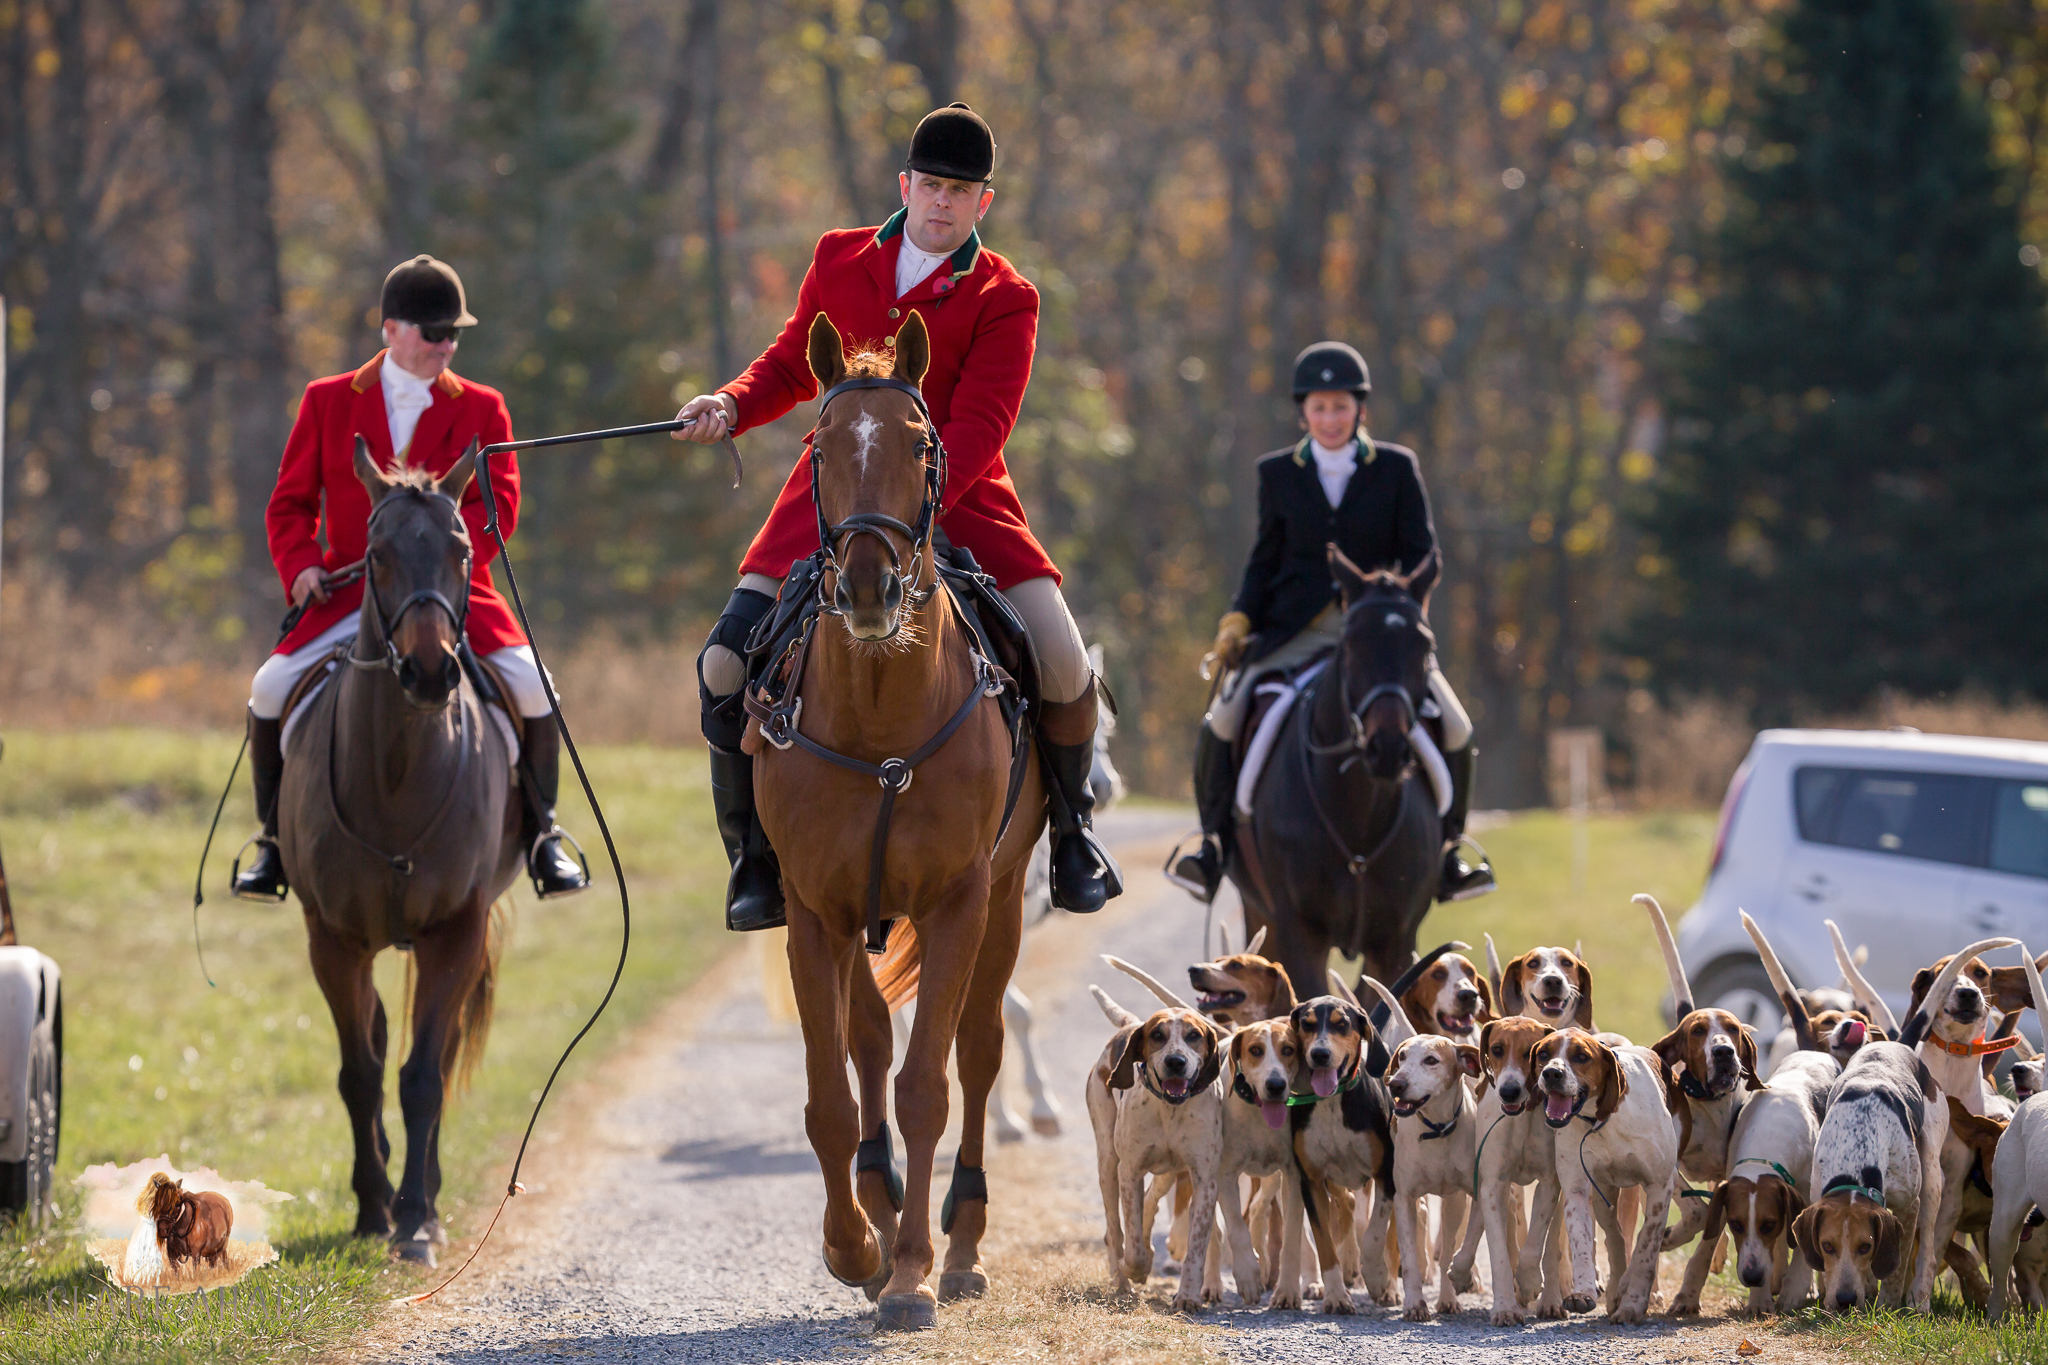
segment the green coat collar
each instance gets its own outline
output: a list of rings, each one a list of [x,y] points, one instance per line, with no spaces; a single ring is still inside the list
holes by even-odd
[[[1356,460],[1360,468],[1370,464],[1376,459],[1376,448],[1369,435],[1361,428],[1357,437],[1359,452]],[[1304,435],[1293,450],[1293,462],[1299,467],[1306,467],[1311,463],[1313,458],[1310,451],[1311,437]]]
[[[957,280],[971,273],[976,265],[981,249],[978,229],[971,230],[968,240],[949,257],[948,267],[951,277]],[[878,246],[903,233],[907,212],[907,208],[900,208],[877,231],[873,244]]]

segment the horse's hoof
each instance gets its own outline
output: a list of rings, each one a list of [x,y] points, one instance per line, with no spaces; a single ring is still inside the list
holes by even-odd
[[[1022,1142],[1026,1135],[1022,1129],[997,1129],[995,1133],[996,1140],[1003,1145],[1011,1145]]]
[[[1062,1129],[1058,1118],[1053,1115],[1032,1116],[1031,1123],[1032,1131],[1041,1137],[1054,1138],[1061,1135]]]
[[[437,1265],[437,1258],[430,1240],[408,1240],[393,1244],[395,1253],[400,1260],[421,1265],[427,1269],[434,1269]]]
[[[911,1293],[881,1296],[878,1301],[878,1330],[888,1331],[911,1330],[929,1330],[936,1326],[936,1301],[926,1294]]]
[[[889,1246],[870,1223],[870,1231],[881,1251],[880,1264],[876,1274],[864,1280],[855,1280],[841,1276],[832,1266],[829,1255],[829,1247],[821,1249],[821,1258],[828,1273],[836,1281],[847,1286],[861,1289],[870,1303],[876,1303],[893,1270]]]
[[[940,1278],[938,1293],[938,1303],[949,1303],[962,1298],[980,1299],[986,1295],[988,1288],[987,1276],[980,1270],[945,1271]]]

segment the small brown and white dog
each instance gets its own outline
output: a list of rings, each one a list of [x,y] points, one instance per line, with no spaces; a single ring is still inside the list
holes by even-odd
[[[1655,1052],[1635,1045],[1611,1046],[1586,1029],[1574,1027],[1552,1033],[1531,1051],[1545,1122],[1554,1135],[1556,1172],[1570,1255],[1571,1291],[1564,1303],[1570,1311],[1591,1311],[1595,1304],[1594,1227],[1596,1220],[1607,1237],[1610,1258],[1607,1312],[1615,1323],[1641,1323],[1648,1313],[1680,1146],[1674,1114],[1682,1102]],[[1631,1187],[1642,1189],[1643,1218],[1630,1253],[1617,1206],[1621,1190]]]
[[[1140,1225],[1146,1175],[1169,1179],[1185,1170],[1193,1179],[1195,1208],[1214,1209],[1222,1151],[1222,1097],[1215,1083],[1223,1063],[1224,1040],[1221,1031],[1200,1014],[1184,1009],[1163,1009],[1140,1021],[1096,987],[1089,988],[1117,1030],[1092,1068],[1084,1092],[1096,1140],[1098,1177],[1104,1204],[1106,1245],[1115,1292],[1121,1295],[1149,1278],[1153,1257],[1149,1227]],[[1192,1219],[1189,1246],[1172,1306],[1178,1311],[1197,1311],[1205,1293],[1200,1284],[1213,1218]]]
[[[1554,1029],[1575,1026],[1588,1032],[1594,1032],[1591,970],[1576,954],[1560,947],[1542,947],[1530,950],[1508,962],[1501,972],[1499,1010],[1502,1015],[1533,1018]]]
[[[1299,1048],[1291,1023],[1285,1018],[1249,1023],[1232,1034],[1228,1041],[1218,1193],[1238,1294],[1246,1306],[1257,1306],[1269,1282],[1277,1277],[1277,1244],[1262,1246],[1264,1265],[1255,1257],[1252,1230],[1242,1205],[1238,1176],[1292,1182],[1296,1177],[1288,1101],[1299,1059]],[[1214,1243],[1208,1257],[1213,1266],[1220,1258]]]
[[[1479,1237],[1485,1236],[1490,1253],[1493,1325],[1520,1325],[1529,1307],[1546,1320],[1563,1317],[1563,1221],[1554,1216],[1558,1193],[1553,1133],[1541,1118],[1542,1105],[1532,1064],[1533,1050],[1552,1031],[1539,1021],[1518,1016],[1489,1022],[1481,1029],[1479,1047],[1481,1070],[1475,1107],[1475,1126],[1484,1137],[1474,1162],[1478,1207],[1450,1270],[1453,1285],[1470,1288]],[[1521,1186],[1536,1185],[1528,1229],[1542,1235],[1521,1241]]]
[[[1294,988],[1283,966],[1258,955],[1267,933],[1262,927],[1242,953],[1225,955],[1214,960],[1190,965],[1187,973],[1196,996],[1195,1007],[1219,1026],[1230,1029],[1265,1020],[1289,1017],[1297,1001]]]
[[[1399,999],[1404,1014],[1417,1034],[1438,1034],[1467,1045],[1476,1042],[1478,1029],[1495,1017],[1494,1002],[1488,982],[1469,959],[1455,952],[1442,955]]]
[[[173,1266],[184,1262],[199,1261],[215,1266],[223,1264],[233,1223],[233,1207],[225,1196],[211,1191],[187,1192],[181,1180],[175,1182],[162,1172],[156,1172],[138,1200],[138,1210],[156,1221],[156,1234],[166,1262]]]
[[[1835,1086],[1816,1141],[1811,1177],[1816,1196],[1794,1222],[1794,1242],[1820,1279],[1819,1300],[1823,1308],[1852,1310],[1875,1300],[1890,1308],[1906,1300],[1915,1311],[1927,1312],[1943,1252],[1934,1234],[1945,1191],[1941,1157],[1949,1126],[1949,1108],[1917,1048],[1964,969],[1978,954],[2016,942],[2002,938],[1982,940],[1947,960],[1895,1041],[1867,1043],[1853,1055]]]
[[[1420,1198],[1434,1194],[1442,1200],[1435,1260],[1440,1269],[1436,1310],[1455,1313],[1459,1306],[1451,1275],[1455,1245],[1466,1220],[1479,1130],[1466,1077],[1481,1074],[1479,1048],[1435,1033],[1419,1032],[1396,1047],[1385,1079],[1394,1114],[1393,1215],[1401,1260],[1404,1318],[1426,1322],[1432,1314],[1423,1289],[1424,1253]]]
[[[1330,1188],[1352,1190],[1376,1183],[1379,1195],[1370,1232],[1360,1238],[1360,1272],[1373,1299],[1385,1299],[1391,1288],[1384,1238],[1386,1224],[1380,1213],[1392,1192],[1392,1103],[1385,1086],[1365,1065],[1366,1050],[1375,1033],[1365,1010],[1336,996],[1320,996],[1298,1004],[1290,1019],[1300,1051],[1295,1089],[1316,1099],[1291,1118],[1298,1178],[1283,1187],[1284,1236],[1280,1269],[1270,1308],[1296,1309],[1302,1305],[1303,1214],[1308,1213],[1321,1229],[1342,1235],[1341,1219],[1350,1215],[1325,1193]],[[1324,1267],[1322,1311],[1348,1314],[1356,1311],[1341,1270]]]
[[[1951,960],[1945,957],[1914,974],[1909,1014],[1917,1013],[1928,1002],[1934,1006],[1931,1026],[1919,1045],[1919,1055],[1943,1093],[1958,1100],[1971,1114],[2009,1118],[2014,1107],[1986,1081],[1981,1059],[2017,1045],[2013,1034],[1998,1040],[1986,1038],[1994,1009],[2010,1015],[2028,1006],[2026,977],[2019,966],[1993,968],[1974,957],[1964,963],[1945,999],[1929,1001],[1928,993],[1936,977]]]

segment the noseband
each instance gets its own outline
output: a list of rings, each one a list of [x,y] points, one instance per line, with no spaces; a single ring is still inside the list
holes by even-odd
[[[1343,739],[1333,744],[1322,744],[1315,741],[1311,723],[1305,719],[1304,730],[1309,751],[1320,756],[1362,753],[1366,746],[1364,716],[1377,701],[1386,696],[1396,697],[1402,705],[1403,715],[1400,732],[1405,735],[1415,727],[1419,718],[1419,703],[1402,682],[1386,682],[1375,685],[1355,704],[1350,700],[1349,673],[1344,667],[1344,653],[1340,644],[1336,664],[1340,695],[1347,721],[1347,733]],[[1433,648],[1433,637],[1425,624],[1418,620],[1412,625]],[[1352,610],[1384,604],[1372,598],[1353,603]]]
[[[885,548],[893,571],[904,578],[904,564],[890,533],[903,536],[912,547],[908,580],[914,586],[921,576],[946,480],[946,453],[919,387],[894,377],[865,376],[846,379],[827,390],[821,399],[818,417],[820,427],[829,404],[839,395],[851,390],[894,389],[910,396],[924,420],[928,432],[918,447],[925,470],[925,491],[914,526],[882,513],[856,513],[835,524],[828,522],[822,507],[820,487],[820,461],[814,428],[809,454],[813,499],[825,567],[833,571],[835,585],[845,574],[837,557],[841,542],[851,535],[873,535]],[[927,604],[938,585],[937,575],[923,590],[907,589],[904,604],[914,610]],[[844,615],[833,600],[825,595],[823,572],[818,577],[821,608],[828,615]]]
[[[423,605],[435,606],[445,613],[453,624],[458,641],[465,635],[473,561],[473,549],[465,541],[462,574],[464,594],[459,610],[443,593],[433,589],[420,589],[405,598],[395,613],[386,613],[377,589],[375,575],[369,571],[367,551],[363,578],[366,597],[383,644],[383,655],[366,659],[358,656],[355,648],[349,649],[348,662],[357,669],[399,672],[401,661],[394,642],[395,632],[412,610]],[[455,527],[462,528],[457,500],[445,493],[407,486],[386,495],[372,510],[368,524],[369,533],[374,534],[378,518],[400,493],[418,498],[436,498],[446,503],[455,518]]]

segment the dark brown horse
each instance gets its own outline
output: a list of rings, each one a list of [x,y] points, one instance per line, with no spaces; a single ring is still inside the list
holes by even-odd
[[[1433,640],[1414,587],[1426,570],[1405,578],[1391,571],[1362,572],[1332,546],[1329,565],[1345,611],[1342,639],[1333,657],[1288,714],[1254,795],[1252,821],[1240,833],[1229,870],[1244,898],[1247,934],[1270,927],[1266,949],[1305,993],[1325,982],[1331,948],[1363,956],[1363,972],[1390,982],[1414,961],[1417,932],[1433,901],[1441,859],[1440,817],[1413,741]]]
[[[977,1256],[989,1204],[981,1169],[987,1104],[1003,1055],[1002,998],[1018,953],[1027,860],[1045,820],[1037,764],[1027,762],[1015,816],[998,844],[1012,762],[1011,734],[974,661],[969,631],[936,581],[932,537],[944,464],[916,386],[929,366],[929,336],[914,313],[895,340],[894,355],[845,355],[837,329],[821,314],[810,331],[809,362],[825,394],[814,439],[815,494],[832,558],[819,587],[833,614],[821,619],[796,689],[803,703],[798,730],[808,742],[778,748],[749,726],[761,821],[780,856],[789,922],[789,959],[807,1052],[807,1132],[825,1177],[824,1259],[832,1275],[877,1297],[883,1327],[932,1326],[937,1299],[980,1294],[988,1283]],[[881,780],[818,755],[817,748],[873,766],[919,754],[957,720],[957,726],[898,786],[880,881],[882,916],[894,919],[887,955],[874,967],[865,948]],[[888,1163],[887,1090],[893,1049],[887,1006],[874,976],[919,957],[919,1006],[894,1100],[907,1148],[907,1190]],[[934,1155],[949,1109],[946,1054],[955,1048],[965,1106],[959,1155],[943,1221],[950,1240],[937,1294],[924,1282],[934,1265],[930,1202]],[[858,1102],[847,1083],[849,1052],[859,1076]],[[849,376],[875,382],[832,393]]]
[[[512,756],[500,726],[486,713],[456,658],[469,596],[471,545],[457,505],[474,469],[475,446],[437,481],[416,471],[384,475],[358,437],[355,470],[372,497],[363,604],[351,653],[299,715],[289,738],[280,801],[279,847],[304,909],[313,969],[334,1017],[342,1055],[339,1086],[354,1132],[358,1236],[390,1237],[403,1257],[433,1265],[435,1244],[445,1242],[437,1214],[439,1127],[448,1090],[481,1055],[491,1013],[496,947],[490,905],[510,884],[520,865],[519,817],[510,782]],[[382,1113],[388,1025],[371,973],[375,954],[392,945],[412,950],[411,1051],[398,1076],[407,1141],[404,1172],[394,1200]]]

